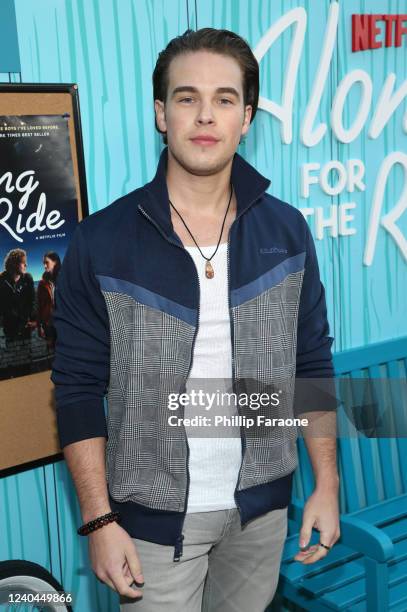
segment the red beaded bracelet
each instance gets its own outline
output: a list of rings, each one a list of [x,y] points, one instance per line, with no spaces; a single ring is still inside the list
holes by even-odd
[[[78,535],[85,536],[94,531],[110,523],[115,521],[120,523],[121,518],[119,512],[110,512],[91,521],[81,526],[77,531]]]

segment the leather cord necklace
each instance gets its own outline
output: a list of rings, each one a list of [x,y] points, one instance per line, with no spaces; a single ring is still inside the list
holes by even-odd
[[[202,252],[194,237],[181,215],[170,200],[169,201],[170,204],[174,209],[180,218],[183,224],[193,240],[203,258],[206,260],[205,269],[205,274],[206,278],[211,279],[214,277],[214,270],[211,261],[218,249],[222,236],[227,214],[229,209],[232,198],[233,192],[233,186],[231,183],[230,187],[231,187],[229,200],[223,221],[221,230],[220,234],[215,250],[212,255],[208,259]]]

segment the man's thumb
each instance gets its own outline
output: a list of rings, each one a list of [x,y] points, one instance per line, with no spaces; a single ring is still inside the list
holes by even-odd
[[[309,543],[311,536],[312,530],[312,526],[307,524],[303,523],[299,536],[299,547],[302,548],[307,547]]]

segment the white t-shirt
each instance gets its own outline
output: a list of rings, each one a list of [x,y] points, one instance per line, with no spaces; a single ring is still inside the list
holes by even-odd
[[[228,301],[227,270],[227,243],[222,243],[211,261],[214,271],[214,278],[208,279],[205,275],[205,261],[196,246],[185,247],[192,257],[198,272],[200,287],[200,303],[199,326],[194,348],[193,362],[186,388],[187,394],[193,389],[203,388],[199,385],[199,379],[207,379],[214,382],[205,384],[205,390],[216,391],[231,391],[232,375],[230,324]],[[187,512],[199,512],[224,509],[236,507],[234,496],[241,460],[241,442],[239,428],[231,426],[222,429],[219,437],[212,426],[210,437],[198,438],[201,429],[186,427],[190,452],[189,461],[190,483]],[[214,411],[231,416],[236,414],[236,406],[227,407],[227,403]],[[205,256],[210,257],[216,246],[200,247]],[[185,405],[185,417],[192,416],[191,408]],[[203,409],[201,413],[211,417],[211,411]]]

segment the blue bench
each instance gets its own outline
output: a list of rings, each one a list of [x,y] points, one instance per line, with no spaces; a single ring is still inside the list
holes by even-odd
[[[317,563],[304,566],[292,558],[297,552],[304,501],[312,493],[314,486],[313,474],[304,439],[298,438],[299,465],[294,476],[293,497],[289,509],[289,531],[283,554],[278,594],[295,605],[288,604],[290,610],[302,609],[325,612],[336,610],[356,612],[407,612],[407,437],[384,437],[348,436],[349,421],[344,410],[338,410],[338,466],[340,477],[340,520],[341,538],[325,558]],[[354,379],[369,379],[368,385],[376,386],[372,379],[407,379],[407,337],[399,339],[345,351],[334,356],[335,373],[338,377],[350,379],[347,388],[351,395],[346,404],[357,408],[360,403],[356,397],[360,390]],[[391,410],[386,412],[385,418],[393,420],[394,431],[406,433],[407,423],[407,403],[405,395],[397,392],[397,387],[390,384],[386,398],[391,397]],[[313,529],[311,543],[319,542],[319,533]],[[383,385],[379,384],[378,393],[383,392]]]

